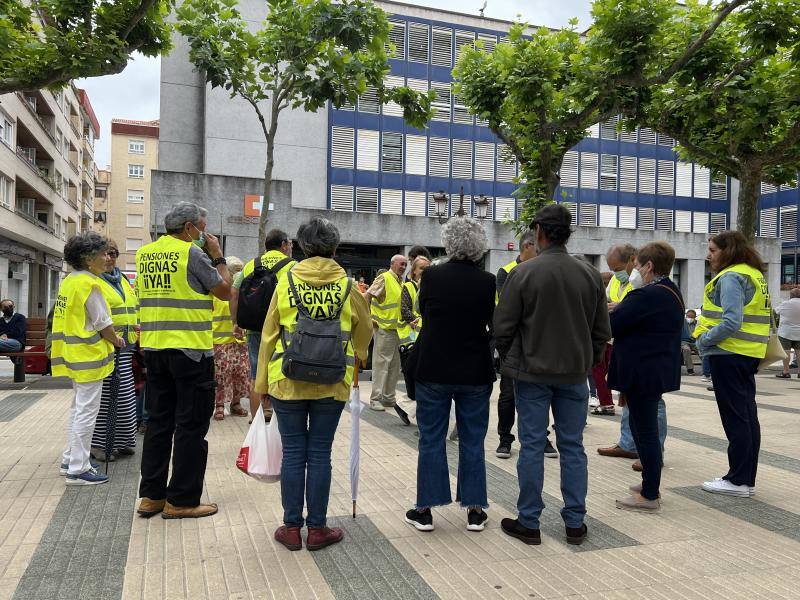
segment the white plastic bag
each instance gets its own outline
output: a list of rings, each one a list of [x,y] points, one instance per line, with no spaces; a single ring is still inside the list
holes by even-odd
[[[282,443],[277,424],[277,414],[274,414],[269,424],[265,423],[263,410],[260,405],[243,443],[236,461],[236,466],[247,475],[264,482],[277,482],[280,478],[282,455]]]

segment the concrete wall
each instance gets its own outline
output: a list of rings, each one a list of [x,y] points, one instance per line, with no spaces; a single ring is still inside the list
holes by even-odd
[[[262,181],[252,178],[153,171],[152,210],[163,216],[170,206],[181,200],[196,201],[209,209],[208,230],[226,235],[226,253],[249,259],[258,252],[257,225],[242,224],[243,196],[259,189]],[[289,200],[294,190],[289,181],[275,181],[274,209],[269,222],[293,235],[301,223],[316,215],[331,219],[340,230],[342,242],[355,244],[407,246],[411,244],[421,244],[432,247],[441,246],[440,227],[437,218],[404,216],[297,208]],[[568,244],[570,253],[587,255],[600,270],[607,269],[604,255],[610,246],[619,243],[630,243],[637,247],[655,239],[663,239],[675,247],[677,260],[682,261],[681,286],[685,294],[687,306],[701,306],[705,280],[706,235],[689,233],[584,227],[577,227]],[[514,258],[518,252],[507,250],[507,243],[516,241],[511,231],[500,222],[485,222],[490,249],[486,267],[493,272]],[[757,248],[769,265],[768,278],[771,290],[779,290],[780,244],[775,240],[758,239]]]

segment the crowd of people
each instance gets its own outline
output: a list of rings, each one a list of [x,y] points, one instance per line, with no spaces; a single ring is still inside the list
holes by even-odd
[[[452,503],[447,456],[447,436],[459,443],[456,500],[466,511],[467,530],[483,531],[489,509],[484,446],[496,373],[500,374],[496,457],[511,458],[516,424],[520,447],[517,469],[520,488],[517,519],[502,519],[502,531],[529,544],[539,544],[545,457],[559,458],[566,540],[579,545],[586,537],[587,459],[582,439],[588,413],[614,415],[613,391],[623,411],[619,442],[597,451],[604,456],[633,459],[641,477],[617,502],[617,508],[647,512],[660,510],[660,483],[667,429],[664,394],[680,388],[682,364],[694,374],[694,352],[702,358],[702,374],[710,378],[729,445],[729,471],[702,484],[707,492],[747,497],[754,495],[760,438],[753,378],[767,349],[772,313],[764,265],[753,246],[739,232],[725,231],[709,238],[708,259],[715,275],[705,288],[702,310],[686,309],[679,287],[670,279],[676,252],[662,240],[641,246],[615,245],[605,255],[610,271],[602,274],[584,259],[570,255],[571,214],[558,203],[541,208],[519,240],[519,256],[492,275],[481,265],[489,245],[481,222],[470,218],[452,218],[441,228],[445,256],[434,259],[422,245],[395,256],[371,284],[352,280],[334,258],[341,238],[335,224],[317,216],[301,226],[293,240],[279,228],[266,233],[264,254],[244,263],[235,257],[224,258],[217,238],[206,231],[206,210],[184,201],[165,216],[166,235],[138,250],[136,286],[131,286],[116,266],[116,244],[90,231],[68,240],[64,255],[72,270],[61,285],[54,310],[51,348],[53,374],[71,377],[75,388],[61,470],[70,486],[106,483],[93,460],[133,454],[136,441],[136,397],[131,363],[137,350],[145,355],[147,424],[142,451],[139,515],[169,518],[202,517],[217,513],[218,505],[201,503],[208,448],[205,438],[212,418],[255,416],[260,406],[268,421],[275,415],[283,446],[280,490],[285,517],[274,538],[292,551],[303,547],[301,529],[307,527],[306,547],[312,551],[342,540],[342,530],[327,526],[332,444],[357,368],[372,358],[371,410],[393,409],[405,425],[419,427],[416,500],[404,520],[422,532],[434,530],[432,508]],[[781,342],[789,349],[800,347],[800,292],[778,306]],[[116,418],[113,434],[108,421],[112,401]],[[294,242],[299,246],[303,260],[292,259]],[[406,391],[398,397],[396,389],[402,374]],[[779,377],[790,377],[788,361]]]

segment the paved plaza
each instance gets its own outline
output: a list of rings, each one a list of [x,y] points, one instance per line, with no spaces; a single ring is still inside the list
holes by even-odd
[[[559,460],[547,459],[541,547],[527,546],[501,533],[500,519],[514,515],[517,495],[516,450],[511,460],[495,459],[497,384],[492,400],[492,418],[486,444],[490,520],[484,533],[467,532],[465,512],[455,506],[434,509],[435,532],[422,534],[403,522],[403,514],[415,502],[416,434],[393,414],[365,410],[362,417],[361,480],[357,519],[352,519],[348,474],[350,415],[344,411],[334,447],[330,523],[346,530],[343,543],[318,552],[289,552],[271,538],[281,519],[279,485],[258,482],[240,473],[233,465],[247,428],[247,419],[231,417],[212,423],[208,437],[210,451],[204,500],[218,502],[221,512],[210,518],[189,521],[136,518],[139,455],[111,464],[109,485],[66,489],[58,468],[71,392],[62,382],[31,377],[26,385],[12,384],[7,360],[0,362],[0,396],[0,599],[246,599],[456,598],[685,599],[800,599],[800,379],[776,380],[772,371],[757,376],[763,441],[756,497],[749,499],[724,498],[700,491],[701,481],[726,472],[726,443],[712,394],[697,377],[684,377],[682,391],[666,396],[670,424],[662,486],[663,510],[655,515],[619,511],[614,504],[638,478],[629,460],[600,457],[595,450],[618,439],[619,417],[590,416],[584,439],[589,459],[588,538],[584,546],[567,546],[559,514]],[[457,445],[447,442],[452,474],[457,457]],[[363,383],[362,398],[369,397],[369,383]]]

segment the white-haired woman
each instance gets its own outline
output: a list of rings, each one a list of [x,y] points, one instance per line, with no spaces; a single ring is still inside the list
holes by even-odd
[[[431,508],[452,502],[446,451],[446,443],[451,403],[455,401],[456,421],[459,437],[459,462],[456,498],[467,511],[467,530],[482,531],[488,517],[483,509],[488,508],[484,448],[489,416],[489,399],[495,378],[488,331],[493,315],[496,277],[477,266],[487,249],[487,238],[482,225],[472,218],[453,218],[442,228],[442,240],[449,261],[425,269],[420,282],[419,309],[424,325],[409,357],[409,368],[416,382],[417,420],[420,435],[418,461],[416,506],[406,513],[405,521],[422,531],[433,530]]]
[[[250,367],[246,339],[239,329],[234,333],[234,326],[228,302],[213,297],[213,316],[212,323],[214,350],[215,376],[217,384],[215,392],[215,405],[214,420],[224,420],[224,406],[227,401],[230,406],[230,415],[245,417],[250,413],[241,405],[241,398],[249,398],[250,388]],[[227,266],[232,278],[243,269],[243,261],[236,256],[226,257]]]

